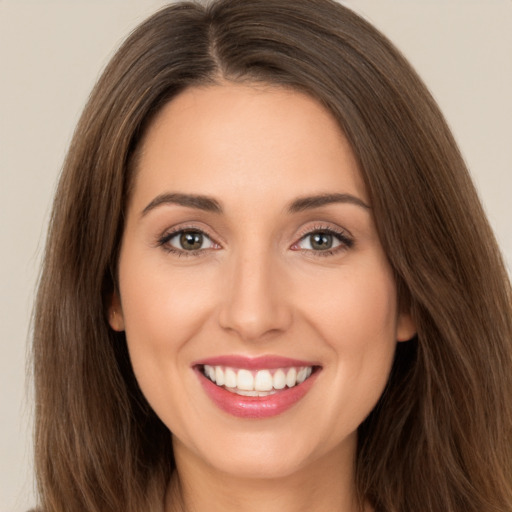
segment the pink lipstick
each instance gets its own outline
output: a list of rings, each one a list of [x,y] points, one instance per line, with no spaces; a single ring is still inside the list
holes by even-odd
[[[318,364],[313,362],[293,359],[276,356],[266,356],[254,358],[232,355],[227,356],[214,357],[194,362],[193,367],[207,395],[220,409],[234,416],[245,418],[267,418],[281,414],[301,400],[312,387],[321,368]]]

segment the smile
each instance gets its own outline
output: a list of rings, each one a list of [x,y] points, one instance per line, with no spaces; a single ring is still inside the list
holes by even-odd
[[[231,415],[243,418],[259,419],[272,417],[283,413],[299,402],[310,390],[321,370],[321,366],[303,361],[299,361],[277,356],[267,356],[256,358],[249,358],[238,356],[222,356],[202,361],[196,362],[193,367],[206,394],[217,407]]]
[[[300,384],[310,377],[313,370],[313,366],[270,369],[263,369],[256,371],[219,366],[203,365],[203,373],[207,378],[218,386],[223,387],[228,391],[243,396],[268,396],[286,388],[291,388]]]

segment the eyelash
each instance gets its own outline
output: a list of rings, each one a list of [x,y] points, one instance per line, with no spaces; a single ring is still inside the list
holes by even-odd
[[[333,236],[341,244],[331,249],[322,250],[302,249],[298,248],[293,250],[299,251],[317,256],[324,257],[333,255],[351,248],[354,246],[354,239],[344,230],[322,225],[318,225],[311,228],[307,229],[291,247],[296,246],[308,237],[318,234],[323,234]],[[174,254],[180,257],[191,257],[204,255],[209,249],[186,250],[173,247],[169,242],[175,237],[184,233],[196,233],[201,235],[212,242],[211,243],[220,247],[218,243],[203,230],[193,226],[188,227],[180,227],[164,234],[157,239],[157,246],[162,247],[166,252]]]
[[[200,234],[205,238],[209,240],[214,244],[220,247],[220,245],[216,242],[202,229],[192,226],[187,226],[185,227],[180,227],[164,234],[157,240],[157,245],[169,253],[171,253],[179,257],[186,257],[199,256],[203,255],[209,249],[200,249],[187,251],[187,250],[175,248],[168,243],[175,237],[185,233],[196,233]]]
[[[342,229],[337,229],[330,226],[322,225],[316,225],[312,228],[307,228],[300,236],[297,242],[292,245],[292,247],[296,246],[308,237],[310,237],[316,234],[323,234],[333,236],[341,244],[331,249],[323,250],[302,249],[298,248],[295,250],[321,257],[326,257],[334,255],[352,248],[354,245],[354,240],[348,232]]]

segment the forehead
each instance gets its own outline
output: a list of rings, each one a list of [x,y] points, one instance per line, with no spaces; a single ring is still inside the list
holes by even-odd
[[[239,84],[225,83],[221,85],[189,88],[165,105],[150,125],[141,145],[134,191],[149,200],[152,194],[161,193],[163,188],[186,193],[202,193],[222,197],[230,192],[236,195],[245,194],[256,196],[260,193],[302,195],[331,192],[351,193],[367,201],[366,191],[353,153],[347,140],[333,115],[313,98],[295,90],[257,84]]]

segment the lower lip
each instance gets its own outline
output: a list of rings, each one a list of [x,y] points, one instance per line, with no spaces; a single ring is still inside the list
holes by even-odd
[[[260,397],[251,397],[238,395],[218,386],[208,379],[199,368],[196,368],[201,383],[206,393],[217,406],[224,411],[234,416],[254,419],[269,418],[281,414],[289,409],[303,398],[313,385],[319,372],[315,372],[307,379],[302,383],[296,386],[279,391],[271,395]]]

